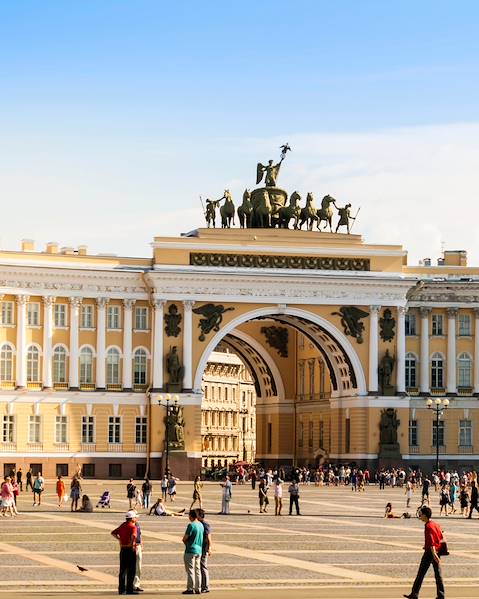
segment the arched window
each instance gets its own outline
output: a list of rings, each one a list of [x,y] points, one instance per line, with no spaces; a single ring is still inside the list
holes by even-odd
[[[136,349],[134,356],[134,385],[146,385],[147,375],[147,354],[145,350],[141,349]]]
[[[444,387],[444,363],[443,358],[441,354],[436,352],[432,355],[431,362],[431,388],[435,389]]]
[[[415,355],[410,352],[405,355],[405,384],[407,388],[416,387],[416,383],[417,379],[416,375],[417,369],[417,363]]]
[[[118,385],[120,382],[120,352],[115,348],[110,348],[107,353],[106,362],[106,381],[107,385]]]
[[[34,346],[30,346],[27,350],[27,382],[39,382],[39,352],[38,348]]]
[[[61,346],[57,346],[54,350],[53,355],[53,382],[57,384],[62,383],[66,383],[66,360],[67,354],[65,348]]]
[[[469,354],[465,353],[461,353],[457,359],[457,383],[458,387],[472,387],[472,360]]]
[[[81,350],[79,359],[80,363],[80,372],[79,374],[80,384],[93,384],[93,352],[91,348],[87,347],[83,347]]]
[[[13,380],[13,352],[12,347],[8,344],[3,344],[0,350],[0,381],[8,381],[8,382]]]

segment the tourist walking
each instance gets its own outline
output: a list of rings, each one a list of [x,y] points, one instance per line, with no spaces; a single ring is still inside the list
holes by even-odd
[[[468,510],[469,498],[468,494],[467,489],[464,483],[461,483],[461,486],[459,495],[461,511],[462,516],[465,517],[468,515]]]
[[[78,510],[78,502],[82,491],[79,479],[75,476],[73,476],[71,483],[70,489],[71,509],[72,512]]]
[[[422,486],[422,491],[421,496],[422,494],[421,503],[422,505],[426,503],[429,505],[429,496],[431,484],[431,480],[426,476],[423,481]]]
[[[56,491],[58,499],[58,507],[61,508],[64,502],[65,492],[65,485],[61,475],[59,475],[57,479],[56,486]]]
[[[479,512],[479,500],[477,483],[476,479],[471,482],[470,508],[468,518],[470,519],[472,518],[472,514],[474,509],[478,512]]]
[[[274,491],[275,509],[275,515],[280,517],[282,509],[283,485],[282,487],[283,482],[282,479],[278,477],[275,481]]]
[[[257,477],[256,470],[253,468],[250,473],[250,478],[251,486],[252,490],[255,490]]]
[[[0,495],[1,501],[1,510],[2,516],[6,516],[8,512],[12,518],[17,515],[17,511],[15,505],[13,491],[13,487],[11,483],[11,477],[7,476],[2,484],[1,489]]]
[[[168,483],[168,477],[165,475],[164,475],[161,481],[161,487],[162,497],[165,502],[167,497]]]
[[[204,526],[197,520],[197,514],[195,510],[190,510],[189,515],[189,522],[182,540],[185,546],[184,561],[185,569],[187,576],[187,587],[183,594],[199,594],[201,591],[201,559],[203,548]]]
[[[16,476],[17,483],[21,492],[23,492],[23,479],[22,481],[23,474],[21,466],[17,471]]]
[[[30,468],[27,472],[26,477],[26,491],[28,491],[29,487],[33,492],[32,477],[32,472]]]
[[[205,519],[205,511],[201,508],[196,510],[199,522],[203,525],[203,538],[202,553],[200,562],[201,580],[201,593],[209,593],[209,582],[208,559],[212,551],[212,538],[211,534],[212,530],[211,526]]]
[[[410,507],[410,503],[413,496],[414,487],[411,479],[409,479],[406,484],[406,488],[405,492],[407,500],[406,503],[406,507],[408,508]]]
[[[267,507],[269,504],[269,499],[267,495],[268,489],[266,480],[263,478],[260,480],[258,493],[259,501],[260,513],[267,513]]]
[[[439,525],[431,520],[432,512],[429,506],[422,506],[420,509],[420,518],[425,524],[425,533],[424,552],[419,567],[417,575],[410,594],[403,596],[409,599],[418,599],[420,589],[424,578],[431,564],[433,565],[436,583],[436,599],[445,599],[445,593],[440,564],[440,548],[444,540],[442,531]]]
[[[447,517],[448,515],[448,510],[447,505],[448,507],[450,499],[449,492],[446,484],[441,488],[440,493],[439,499],[440,507],[440,515],[442,515],[444,509],[444,513]]]
[[[133,587],[134,591],[139,592],[143,592],[140,583],[142,563],[142,549],[141,526],[139,520],[139,516],[136,512],[135,522],[136,532],[136,561],[135,574],[133,583]]]
[[[136,514],[133,510],[129,510],[125,515],[125,522],[110,533],[120,542],[120,554],[119,559],[120,563],[119,570],[119,579],[118,594],[139,594],[139,591],[135,591],[133,586],[136,569],[136,539],[137,531],[135,523]]]
[[[133,479],[130,478],[126,488],[127,494],[127,498],[129,502],[129,509],[132,510],[136,497],[136,486],[133,482]]]
[[[224,482],[220,483],[222,488],[222,506],[220,514],[226,515],[230,514],[230,504],[232,496],[232,484],[228,475],[227,475]]]
[[[190,510],[193,509],[194,504],[197,502],[199,503],[199,508],[202,509],[202,500],[201,489],[203,485],[202,486],[201,480],[199,475],[197,475],[194,480],[193,499],[192,504],[191,502]]]
[[[300,493],[299,486],[297,480],[293,480],[293,482],[289,485],[288,490],[290,496],[289,515],[292,515],[293,504],[296,510],[296,515],[300,515],[299,501],[299,497]]]
[[[36,505],[41,506],[41,495],[44,489],[44,485],[45,481],[40,472],[38,473],[33,484],[33,500],[34,500],[33,504],[34,508]],[[38,497],[38,502],[37,500]]]
[[[148,509],[150,505],[150,501],[152,493],[152,485],[149,479],[147,478],[143,481],[142,488],[142,504],[143,508]]]

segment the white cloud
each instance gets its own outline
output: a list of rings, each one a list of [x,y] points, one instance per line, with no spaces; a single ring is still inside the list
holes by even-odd
[[[469,264],[479,264],[479,239],[475,232],[476,205],[479,186],[479,124],[453,124],[448,125],[394,129],[377,132],[300,134],[278,138],[236,139],[211,139],[198,145],[172,140],[146,146],[141,139],[116,152],[100,148],[92,159],[82,148],[67,159],[58,159],[60,149],[52,148],[51,157],[39,156],[34,145],[15,154],[8,154],[8,143],[0,153],[2,201],[1,247],[14,250],[22,237],[32,237],[42,242],[56,240],[65,245],[88,243],[93,250],[147,256],[152,252],[148,245],[155,235],[177,235],[201,225],[203,221],[199,196],[221,197],[224,188],[230,188],[236,203],[240,203],[244,187],[254,188],[255,163],[279,156],[279,145],[287,140],[293,149],[284,162],[278,184],[290,192],[297,189],[303,197],[311,190],[318,201],[328,192],[341,204],[351,202],[354,212],[362,206],[354,232],[362,234],[367,242],[402,244],[409,251],[411,264],[423,257],[438,258],[442,242],[450,249],[466,249],[469,253]],[[169,156],[162,156],[159,148],[172,148]]]

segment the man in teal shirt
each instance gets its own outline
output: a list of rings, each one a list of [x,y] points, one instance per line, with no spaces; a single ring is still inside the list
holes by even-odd
[[[182,594],[199,594],[201,591],[201,572],[200,567],[203,544],[204,528],[197,518],[197,514],[195,510],[190,510],[189,515],[190,522],[187,527],[182,540],[185,545],[184,562],[187,575],[187,588]]]

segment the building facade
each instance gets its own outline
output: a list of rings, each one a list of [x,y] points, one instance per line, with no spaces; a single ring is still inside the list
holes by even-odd
[[[72,473],[79,463],[86,475],[100,477],[159,476],[164,466],[165,408],[158,403],[172,385],[166,359],[172,345],[178,348],[182,377],[178,398],[184,413],[184,448],[170,452],[170,467],[183,478],[195,475],[205,461],[206,425],[203,415],[205,377],[210,377],[208,362],[217,345],[225,344],[247,364],[254,382],[256,402],[256,440],[239,437],[234,455],[252,457],[267,463],[312,463],[322,459],[378,465],[380,458],[380,422],[383,409],[395,409],[400,462],[426,467],[434,461],[436,434],[440,442],[441,462],[464,468],[479,463],[479,268],[467,266],[465,252],[446,252],[437,264],[407,265],[407,252],[400,246],[366,244],[361,236],[274,229],[240,230],[201,229],[179,238],[155,238],[151,259],[88,255],[86,248],[60,248],[52,243],[40,252],[27,240],[20,251],[0,251],[0,459],[5,470],[15,467],[38,469],[48,475]],[[436,431],[426,397],[449,397],[450,403]],[[254,401],[239,409],[240,419],[253,413]],[[385,352],[394,360],[385,380]]]
[[[208,468],[229,465],[236,461],[253,462],[255,457],[256,431],[256,392],[253,378],[244,363],[237,354],[230,352],[228,348],[221,348],[225,351],[214,351],[209,358],[203,378],[202,427],[202,457],[203,467]]]

